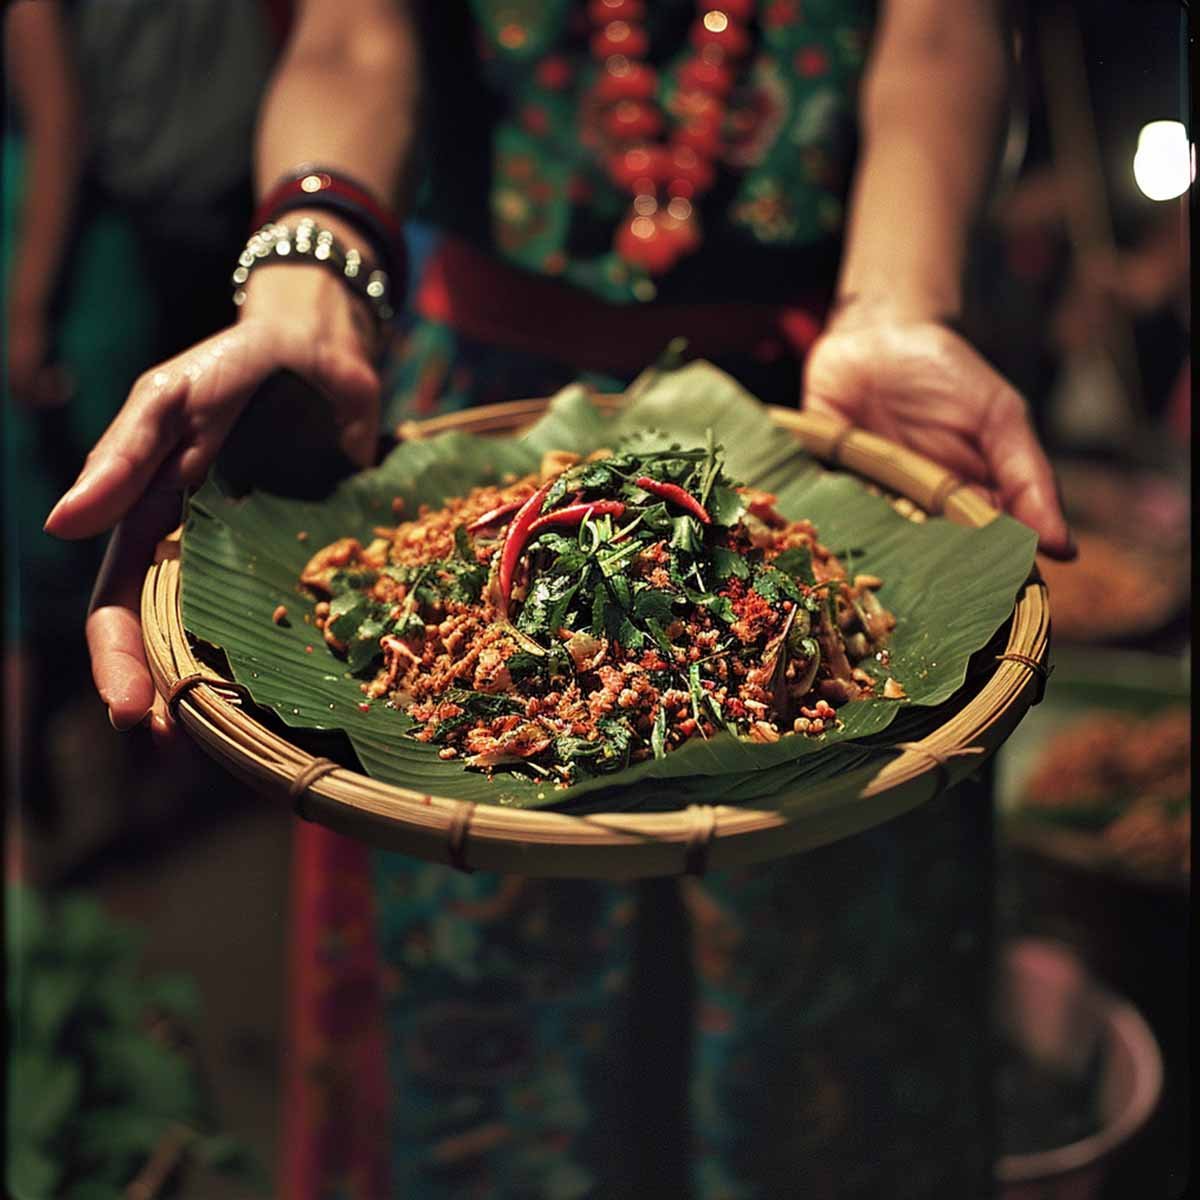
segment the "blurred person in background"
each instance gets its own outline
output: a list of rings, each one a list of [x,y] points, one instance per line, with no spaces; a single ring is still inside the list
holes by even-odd
[[[50,747],[58,717],[85,686],[75,631],[99,560],[92,547],[55,541],[39,529],[43,508],[70,482],[147,360],[176,352],[226,323],[228,259],[236,253],[251,192],[249,143],[260,94],[271,62],[268,14],[234,0],[198,0],[166,5],[146,0],[17,0],[4,11],[9,122],[5,130],[3,192],[5,242],[6,502],[15,536],[6,546],[20,573],[19,601],[9,608],[9,686],[26,701],[8,706],[11,744],[23,748],[21,791],[35,820],[52,827],[58,814]],[[78,755],[77,721],[65,722],[62,754]]]
[[[1133,323],[1139,338],[1139,363],[1144,382],[1147,416],[1175,439],[1187,440],[1190,430],[1190,283],[1189,226],[1181,207],[1166,205],[1149,220],[1131,246],[1109,248],[1086,255],[1076,264],[1052,322],[1053,341],[1067,354],[1104,336],[1114,310]]]
[[[365,465],[378,449],[382,373],[388,424],[455,406],[547,394],[583,373],[607,388],[625,384],[679,334],[767,401],[797,402],[881,433],[944,463],[1037,530],[1044,551],[1069,558],[1073,545],[1021,396],[956,333],[965,245],[991,171],[1005,104],[1006,47],[997,5],[893,0],[881,6],[772,0],[402,4],[391,0],[304,0],[260,116],[256,170],[263,244],[314,222],[286,262],[249,253],[237,264],[238,318],[232,327],[147,371],[46,524],[59,537],[89,537],[116,524],[87,625],[96,684],[115,726],[172,730],[146,672],[137,613],[141,579],[157,539],[178,521],[180,487],[198,483],[255,389],[283,367],[299,374],[337,405],[344,450]],[[374,851],[305,822],[297,827],[283,1194],[289,1197],[632,1196],[977,1196],[989,1195],[994,1151],[988,1038],[989,803],[961,787],[926,808],[841,844],[753,871],[628,886],[468,875]],[[435,232],[401,339],[394,346],[382,302],[317,260],[315,229],[386,276],[396,304],[406,275],[396,230],[409,213]]]
[[[1189,265],[1189,227],[1182,200],[1139,211],[1137,222],[1127,218],[1124,242],[1092,246],[1081,252],[1071,246],[1066,223],[1069,191],[1060,168],[1043,165],[1021,179],[995,214],[997,229],[1004,236],[1008,270],[1038,292],[1034,299],[1041,329],[1040,346],[1052,356],[1060,372],[1069,356],[1110,344],[1114,319],[1128,323],[1134,336],[1145,418],[1174,437],[1187,437],[1190,315]],[[1137,405],[1124,395],[1118,401],[1125,422],[1133,421]],[[1128,425],[1112,431],[1118,440],[1130,437]]]

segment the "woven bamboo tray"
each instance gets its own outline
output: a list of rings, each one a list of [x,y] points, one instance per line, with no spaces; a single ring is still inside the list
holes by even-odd
[[[183,726],[216,761],[266,795],[290,802],[299,815],[380,847],[463,868],[555,877],[627,878],[688,873],[770,859],[822,845],[887,820],[929,800],[966,769],[973,770],[1003,742],[1042,693],[1047,670],[1049,615],[1045,585],[1034,574],[1021,589],[1009,626],[1006,647],[971,698],[930,735],[905,747],[862,788],[863,804],[835,805],[825,817],[791,824],[780,813],[735,806],[694,806],[674,812],[572,815],[483,805],[421,794],[371,778],[303,750],[261,723],[242,704],[243,688],[222,679],[199,660],[181,622],[178,531],[161,545],[142,589],[142,615],[147,657],[156,685]],[[925,513],[942,515],[963,525],[982,526],[997,512],[944,468],[888,441],[820,415],[770,407],[771,418],[815,456],[911,502]],[[405,439],[428,437],[451,430],[510,436],[540,417],[549,401],[533,400],[477,408],[401,427]],[[600,398],[611,409],[620,397]]]

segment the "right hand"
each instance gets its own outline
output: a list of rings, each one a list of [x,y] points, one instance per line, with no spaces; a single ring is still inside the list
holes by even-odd
[[[145,660],[139,614],[141,583],[158,541],[179,523],[181,489],[201,483],[224,440],[254,391],[275,371],[288,368],[327,394],[335,406],[343,449],[354,462],[369,466],[377,446],[379,383],[366,349],[360,303],[332,276],[316,266],[286,265],[258,268],[247,285],[247,299],[236,324],[146,372],[135,385],[121,410],[91,451],[76,482],[59,501],[44,524],[47,532],[66,539],[88,538],[114,528],[92,596],[86,631],[95,685],[117,730],[132,728],[152,714],[151,727],[158,734],[170,733],[171,721],[156,693]]]
[[[39,307],[10,306],[7,315],[7,357],[9,390],[16,402],[24,408],[32,410],[62,407],[69,400],[69,383],[67,373],[62,367],[47,361],[48,336],[46,315]]]

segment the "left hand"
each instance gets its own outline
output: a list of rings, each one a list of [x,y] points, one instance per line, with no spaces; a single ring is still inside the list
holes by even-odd
[[[835,318],[814,345],[806,360],[803,404],[806,409],[835,416],[915,450],[990,493],[995,503],[1038,533],[1040,550],[1053,558],[1072,560],[1077,552],[1061,508],[1053,472],[1033,430],[1024,398],[962,338],[937,321],[855,313],[852,309]]]

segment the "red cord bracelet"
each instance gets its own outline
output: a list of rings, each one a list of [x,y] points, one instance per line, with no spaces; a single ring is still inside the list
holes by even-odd
[[[344,175],[322,167],[303,165],[293,175],[274,186],[262,200],[255,213],[254,228],[259,228],[298,208],[326,209],[346,217],[367,237],[380,267],[395,281],[401,282],[397,269],[404,257],[402,229],[396,216],[377,201],[366,188]]]

